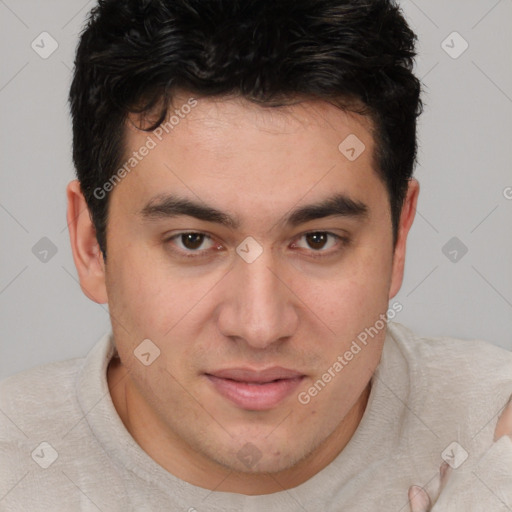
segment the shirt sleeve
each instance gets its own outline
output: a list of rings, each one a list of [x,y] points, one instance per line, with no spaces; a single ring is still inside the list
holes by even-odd
[[[505,435],[492,444],[491,448],[484,454],[472,470],[466,471],[460,467],[452,472],[446,485],[431,512],[479,512],[483,511],[492,512],[510,512],[512,508],[512,437]]]

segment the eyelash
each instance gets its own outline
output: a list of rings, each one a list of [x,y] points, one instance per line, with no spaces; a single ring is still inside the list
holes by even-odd
[[[324,234],[333,237],[341,247],[336,248],[326,251],[320,250],[316,251],[312,249],[308,257],[315,259],[324,258],[331,256],[350,244],[351,240],[349,237],[341,236],[331,232],[325,231],[310,231],[300,235],[297,239],[298,240],[308,235],[315,234]],[[184,251],[184,250],[172,248],[172,251],[185,258],[192,259],[197,259],[211,256],[207,253],[212,250],[198,250],[194,251],[190,250]],[[190,234],[203,235],[205,239],[214,240],[211,236],[205,233],[196,231],[184,231],[173,235],[165,239],[164,243],[171,245],[174,240],[179,238],[184,235]]]

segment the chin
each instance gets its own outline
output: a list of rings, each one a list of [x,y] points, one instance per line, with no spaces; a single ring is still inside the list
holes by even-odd
[[[268,474],[279,473],[291,469],[304,459],[310,453],[315,449],[313,445],[310,450],[301,449],[295,441],[293,446],[288,442],[275,439],[273,443],[264,437],[260,440],[253,436],[252,441],[236,443],[240,448],[233,452],[232,449],[224,451],[226,456],[218,457],[222,451],[218,450],[212,455],[219,464],[232,471],[239,473],[256,475],[259,474]],[[289,436],[288,439],[293,439],[295,436]]]

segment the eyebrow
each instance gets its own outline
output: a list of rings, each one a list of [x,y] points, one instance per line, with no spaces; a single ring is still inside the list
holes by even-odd
[[[189,216],[200,220],[219,224],[234,230],[240,227],[240,220],[226,212],[221,211],[209,205],[171,194],[172,195],[159,195],[151,199],[139,213],[145,220],[151,220],[181,216]],[[285,215],[282,223],[295,227],[301,224],[318,219],[333,216],[356,218],[365,218],[368,213],[368,206],[357,200],[352,199],[345,194],[337,193],[324,199],[319,202],[299,207]]]

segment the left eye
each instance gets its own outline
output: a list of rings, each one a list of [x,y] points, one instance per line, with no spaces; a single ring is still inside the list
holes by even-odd
[[[312,249],[317,252],[323,249],[329,249],[336,245],[336,243],[341,237],[329,232],[312,232],[304,234],[300,237],[305,239],[309,247],[301,247],[307,249]],[[331,243],[329,243],[329,238],[331,238]]]

